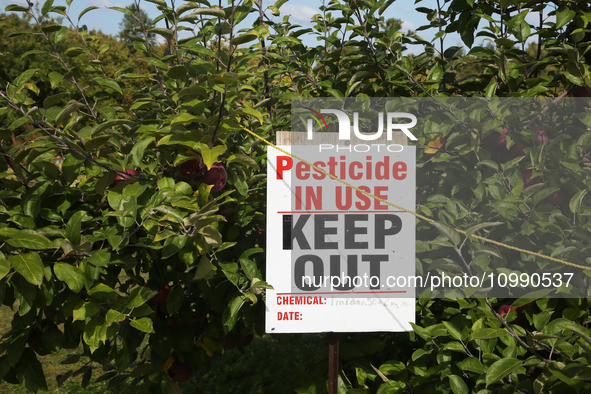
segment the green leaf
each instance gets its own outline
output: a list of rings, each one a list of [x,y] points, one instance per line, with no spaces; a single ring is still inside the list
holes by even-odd
[[[122,94],[122,91],[120,86],[113,80],[109,78],[103,77],[97,77],[93,79],[97,84],[111,88]]]
[[[39,285],[42,283],[44,275],[44,265],[39,255],[33,251],[29,253],[24,253],[9,256],[8,261],[14,268],[18,272],[30,283],[34,285]]]
[[[430,223],[435,227],[451,242],[455,245],[456,245],[460,244],[461,240],[460,234],[454,230],[454,229],[449,226],[443,224],[437,223]]]
[[[111,309],[107,312],[106,316],[106,320],[109,325],[115,322],[121,322],[125,320],[125,316],[124,314],[113,309]]]
[[[58,31],[54,33],[53,37],[53,41],[56,43],[60,42],[62,39],[66,37],[69,30],[67,27],[63,26],[62,27],[59,31]]]
[[[494,80],[489,83],[485,90],[485,97],[488,98],[494,97],[494,95],[498,86],[498,83]]]
[[[201,258],[196,271],[195,275],[195,279],[197,280],[205,278],[209,273],[211,270],[212,266],[210,261],[208,257],[204,254]]]
[[[153,324],[152,320],[148,317],[144,317],[136,320],[132,320],[130,324],[133,327],[143,332],[149,333],[154,333]]]
[[[493,227],[498,226],[505,224],[506,223],[500,222],[488,222],[484,223],[478,224],[466,230],[466,237],[468,237],[472,234],[479,230],[489,227]]]
[[[239,258],[239,262],[244,272],[249,279],[252,280],[258,275],[258,270],[257,266],[255,262],[249,259],[250,255],[263,252],[263,249],[259,248],[252,248],[242,253],[242,254]]]
[[[0,256],[0,279],[4,278],[8,273],[10,270],[10,263],[4,257]]]
[[[483,365],[477,357],[470,357],[465,359],[458,363],[458,367],[462,370],[470,371],[479,374],[484,374],[485,372]]]
[[[100,346],[101,340],[101,332],[104,325],[106,324],[104,318],[99,316],[95,316],[84,326],[83,339],[84,341],[89,347],[92,354]]]
[[[95,286],[91,288],[88,292],[89,297],[99,302],[114,301],[118,299],[117,293],[112,288],[107,285],[103,283],[100,283]]]
[[[17,12],[26,12],[30,10],[28,9],[30,8],[13,4],[5,7],[5,11],[10,12],[8,11]]]
[[[572,20],[576,14],[575,10],[563,8],[561,7],[556,13],[556,24],[555,28],[558,29],[562,28],[564,26]]]
[[[139,183],[134,183],[127,186],[125,188],[123,191],[123,197],[132,197],[135,199],[139,198],[145,191],[148,187],[148,185],[141,182]]]
[[[216,8],[198,8],[193,11],[187,18],[194,16],[201,15],[208,15],[217,17],[223,19],[225,19],[225,13],[223,9],[218,7],[214,7]]]
[[[19,382],[28,390],[34,392],[41,390],[47,391],[48,390],[42,366],[31,348],[26,348],[23,353],[19,361],[15,367],[15,374]]]
[[[466,384],[462,378],[460,376],[456,375],[449,375],[448,377],[450,381],[450,386],[454,394],[468,394],[469,390]]]
[[[344,97],[345,97],[345,94],[344,94],[338,90],[330,88],[326,90],[329,92],[331,96],[339,98]]]
[[[82,388],[86,388],[89,384],[92,377],[92,373],[93,369],[91,366],[86,366],[85,369],[81,382],[81,386]]]
[[[63,75],[56,72],[52,72],[47,76],[49,76],[51,87],[54,88],[56,87],[58,83],[62,81],[64,77]]]
[[[73,47],[66,50],[66,55],[71,58],[73,58],[82,54],[86,52],[86,50],[82,48],[77,47]]]
[[[238,36],[232,39],[231,44],[234,45],[240,45],[257,39],[259,35],[252,33],[249,32]]]
[[[169,40],[172,40],[174,36],[173,32],[169,29],[163,28],[150,28],[152,29],[148,29],[148,32],[157,34],[162,36]]]
[[[126,308],[131,309],[136,308],[144,304],[148,298],[148,296],[152,294],[152,290],[147,287],[139,286],[134,288],[130,294],[127,303]]]
[[[493,363],[488,369],[485,380],[487,388],[491,384],[492,384],[502,379],[507,376],[513,372],[522,365],[522,361],[514,358],[503,358]]]
[[[177,8],[176,13],[177,17],[179,17],[184,13],[192,9],[197,8],[198,8],[198,6],[193,4],[182,4]]]
[[[204,236],[206,243],[214,247],[221,245],[222,241],[221,235],[217,229],[211,226],[205,226],[204,228],[199,231]]]
[[[232,162],[250,166],[258,170],[260,168],[259,167],[255,160],[250,157],[250,156],[238,154],[239,155],[232,154],[232,155],[228,157],[227,162]]]
[[[165,8],[167,7],[167,5],[165,0],[145,0],[149,2]]]
[[[215,164],[218,160],[219,155],[223,154],[226,150],[226,146],[222,145],[218,145],[210,149],[208,145],[199,142],[196,146],[197,149],[199,149],[203,159],[204,164],[206,165],[207,169],[210,169],[213,164]]]
[[[569,81],[578,86],[583,86],[584,84],[584,82],[582,78],[578,75],[573,74],[570,72],[566,70],[563,70],[563,74],[569,79]]]
[[[439,64],[437,63],[434,67],[433,66],[429,72],[428,77],[429,82],[430,81],[439,81],[442,79],[443,75],[443,70]]]
[[[185,66],[181,65],[177,65],[172,67],[168,70],[167,75],[169,78],[176,79],[180,79],[184,78],[187,73],[187,69]]]
[[[66,282],[69,288],[75,293],[79,293],[84,286],[85,276],[83,272],[78,268],[70,264],[64,263],[56,263],[54,267],[54,271],[57,278],[62,281]]]
[[[208,77],[208,82],[213,85],[218,84],[230,85],[238,80],[238,75],[235,73],[227,72],[222,75],[212,75]]]
[[[179,125],[202,120],[198,117],[190,114],[186,112],[183,112],[176,116],[171,122],[171,126]],[[168,137],[167,139],[168,136],[160,140],[159,143],[160,144],[168,143],[167,142],[169,138],[173,138],[173,136]]]
[[[243,113],[254,117],[258,120],[261,125],[263,124],[263,117],[261,113],[255,109],[247,107],[243,108],[237,113]]]
[[[447,321],[443,321],[443,324],[451,336],[455,339],[460,341],[463,339],[461,331],[452,323]]]
[[[46,54],[49,52],[42,50],[32,50],[25,52],[21,57],[21,59],[31,55],[35,55]]]
[[[49,96],[44,100],[43,105],[44,108],[47,109],[51,107],[60,102],[63,98],[68,96],[70,94],[66,92],[62,92],[55,95]]]
[[[280,36],[278,35],[277,37],[273,39],[272,43],[275,45],[284,44],[291,44],[300,45],[303,43],[298,38],[290,36]],[[376,75],[372,73],[371,73],[371,75]]]
[[[80,359],[80,354],[70,354],[64,360],[59,363],[65,365],[76,364]]]
[[[380,385],[376,393],[377,394],[403,394],[405,391],[406,384],[403,382],[392,380],[390,380]]]
[[[95,315],[99,312],[101,308],[98,304],[91,302],[85,302],[76,308],[74,308],[73,313],[73,321],[85,321],[86,319]]]
[[[17,129],[21,126],[28,122],[28,118],[25,116],[17,119],[9,125],[8,129],[11,131],[15,131]]]
[[[128,125],[133,123],[132,121],[125,119],[115,119],[101,124],[92,132],[92,136],[98,134],[103,131],[118,125]]]
[[[212,57],[216,58],[215,57],[217,56],[215,52],[203,46],[194,44],[189,47],[185,46],[182,47],[189,53],[195,55],[204,55]]]
[[[569,207],[571,211],[571,212],[576,213],[578,209],[582,206],[582,201],[586,194],[587,194],[588,190],[583,189],[576,193],[571,199],[569,203]]]
[[[101,7],[95,6],[91,6],[86,8],[79,14],[78,21],[79,22],[82,17],[83,16],[87,13],[95,9],[99,9]]]
[[[27,89],[33,92],[38,95],[39,95],[40,91],[38,87],[33,83],[27,83],[22,85],[22,89]]]
[[[144,153],[145,149],[156,139],[152,136],[145,136],[135,143],[131,151],[133,165],[136,167],[141,167]]]
[[[76,211],[72,216],[68,222],[66,226],[66,235],[74,247],[78,245],[80,240],[82,219],[85,217],[86,213],[85,211]]]
[[[30,31],[16,31],[8,34],[7,37],[11,38],[12,37],[16,37],[18,36],[32,34],[32,32]]]
[[[169,315],[172,315],[179,311],[183,303],[184,299],[184,290],[181,286],[177,286],[172,288],[166,301],[167,309]]]
[[[56,124],[59,125],[63,122],[70,117],[71,114],[84,106],[84,105],[75,101],[70,101],[66,106],[58,115],[56,118]]]
[[[167,69],[168,67],[167,65],[160,60],[152,57],[146,57],[139,59],[160,68]]]
[[[224,332],[227,333],[232,330],[238,318],[238,313],[240,309],[245,302],[246,298],[241,295],[235,298],[225,309],[222,317]]]
[[[15,85],[19,86],[20,87],[25,84],[37,73],[38,69],[29,69],[19,75],[14,81]]]
[[[41,27],[41,31],[45,33],[53,33],[62,29],[62,26],[60,25],[45,25]]]
[[[474,331],[471,336],[472,339],[487,339],[496,338],[504,336],[508,334],[506,330],[502,328],[483,328]]]
[[[105,8],[111,9],[124,13],[133,17],[134,15],[132,11],[130,9],[113,6],[111,7],[107,7]]]

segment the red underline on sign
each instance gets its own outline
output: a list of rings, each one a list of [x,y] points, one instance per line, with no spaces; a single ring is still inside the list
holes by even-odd
[[[373,211],[279,211],[276,213],[280,214],[301,213],[403,213],[406,211],[397,211],[379,210],[375,210]]]
[[[277,295],[307,295],[311,296],[316,295],[329,295],[352,294],[391,294],[395,293],[398,294],[403,293],[407,293],[407,291],[383,291],[379,292],[318,292],[310,293],[312,292],[298,293],[277,293]]]

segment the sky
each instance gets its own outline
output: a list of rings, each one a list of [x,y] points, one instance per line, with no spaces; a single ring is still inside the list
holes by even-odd
[[[111,6],[124,7],[134,2],[130,0],[73,0],[70,7],[69,13],[73,20],[76,20],[81,11],[90,6],[96,6],[101,7],[84,15],[81,20],[79,25],[87,25],[89,29],[96,29],[112,35],[117,35],[119,31],[119,23],[123,17],[123,13],[106,8]],[[436,8],[437,0],[422,0],[417,4],[412,0],[395,0],[384,13],[385,19],[392,17],[403,20],[403,31],[413,30],[420,26],[427,24],[426,14],[416,11],[416,7]],[[291,15],[290,21],[300,24],[304,27],[311,27],[310,19],[316,14],[320,13],[319,8],[323,2],[319,0],[288,0],[280,9],[281,17],[274,17],[274,20],[281,21],[284,15]],[[458,34],[453,33],[445,37],[444,47],[456,46],[464,46]],[[161,13],[153,3],[142,1],[140,7],[147,11],[148,15],[153,19]],[[438,29],[432,28],[417,33],[425,40],[431,41]],[[26,0],[0,0],[0,9],[3,10],[7,5],[12,4],[26,5]],[[316,46],[317,42],[314,37],[302,37],[304,44],[310,46]],[[527,16],[526,20],[531,23],[537,25],[540,16],[536,13]],[[408,52],[416,54],[422,52],[422,46],[409,46]],[[262,0],[265,7],[274,4],[275,0]],[[55,0],[54,5],[66,5],[66,0]],[[480,44],[483,38],[479,37],[475,39],[475,44]],[[252,23],[253,16],[242,23]],[[181,0],[176,0],[176,6],[185,3]],[[543,14],[546,18],[550,9],[546,9]],[[165,27],[162,20],[158,27]],[[222,0],[223,5],[227,4],[228,0]],[[172,0],[166,0],[170,6]],[[533,36],[529,41],[536,40]],[[553,21],[553,16],[547,19]],[[40,1],[40,6],[44,3]],[[482,22],[480,28],[484,26]]]

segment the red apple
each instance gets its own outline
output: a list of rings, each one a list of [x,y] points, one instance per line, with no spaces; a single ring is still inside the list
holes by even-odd
[[[563,202],[566,197],[566,193],[561,190],[559,190],[552,193],[544,199],[543,198],[542,203],[546,203],[552,205],[557,205]]]
[[[43,310],[46,317],[50,322],[54,322],[54,316],[52,312],[51,307],[47,306],[49,307],[45,307]]]
[[[583,86],[579,86],[574,89],[573,94],[574,97],[591,97],[591,91],[587,88]]]
[[[513,322],[515,324],[522,325],[525,321],[523,312],[522,307],[513,307],[509,305],[511,304],[503,304],[499,309],[499,315],[509,322]],[[511,320],[507,320],[508,315],[511,311],[515,311],[516,312],[516,316],[515,318]]]
[[[238,346],[239,338],[238,334],[233,333],[229,333],[231,334],[223,334],[219,337],[223,341],[223,345],[225,349],[232,349]]]
[[[533,185],[538,184],[543,182],[542,177],[538,176],[534,178],[531,178],[532,170],[533,169],[529,169],[524,172],[523,180],[526,187]],[[547,173],[543,175],[547,176]]]
[[[512,311],[516,311],[516,318],[512,321],[516,324],[522,325],[527,322],[524,312],[524,308],[529,309],[533,311],[536,309],[536,304],[532,301],[520,307],[512,307],[511,304],[505,304],[500,307],[498,311],[499,315],[505,318]]]
[[[183,162],[180,166],[180,171],[182,175],[186,176],[190,176],[198,172],[204,168],[204,164],[199,160],[191,160]]]
[[[165,317],[169,316],[168,309],[167,311],[167,306],[166,302],[159,304],[157,308],[157,313]]]
[[[494,131],[488,136],[486,140],[486,144],[493,150],[500,151],[506,149],[506,141],[505,137],[509,132],[508,128],[503,127],[503,132],[498,132]]]
[[[183,319],[178,316],[178,314],[170,317],[166,320],[167,325],[174,327],[181,325],[184,321]]]
[[[590,102],[589,97],[591,97],[591,91],[585,87],[584,86],[580,86],[575,88],[573,92],[573,97],[574,95],[575,99],[577,110],[582,111],[587,107],[588,107]]]
[[[536,136],[536,141],[537,145],[547,145],[549,141],[548,137],[545,131],[542,129],[536,126],[535,126],[531,129],[535,132]]]
[[[198,180],[201,182],[210,185],[214,185],[211,191],[218,191],[222,189],[225,185],[227,180],[227,173],[225,168],[220,164],[215,164]]]
[[[118,184],[126,179],[130,178],[129,176],[122,174],[117,174],[116,178],[110,186],[111,188],[116,186]],[[132,169],[126,169],[125,172],[130,175],[136,175],[138,174],[137,171],[136,171]]]
[[[510,304],[505,304],[500,307],[498,312],[501,317],[505,317],[507,315],[512,311],[517,311],[515,312],[519,315],[521,310],[515,307],[511,307]]]
[[[190,379],[192,373],[192,369],[190,365],[185,363],[180,363],[176,362],[168,371],[170,378],[177,382],[184,382]]]
[[[248,334],[250,335],[242,335],[238,341],[238,345],[239,347],[243,347],[246,346],[252,342],[253,336],[253,335]]]
[[[528,147],[524,142],[520,141],[518,141],[513,145],[509,151],[511,158],[514,158],[525,155],[524,149]]]
[[[165,285],[159,293],[150,300],[153,304],[159,305],[161,304],[165,304],[169,295],[171,289],[169,285]]]

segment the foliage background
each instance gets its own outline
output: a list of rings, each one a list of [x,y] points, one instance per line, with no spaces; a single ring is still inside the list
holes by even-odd
[[[285,0],[270,5],[247,0],[216,4],[149,0],[160,8],[168,29],[144,25],[132,45],[78,26],[78,16],[48,0],[38,9],[17,5],[5,8],[25,16],[4,15],[1,20],[0,121],[1,153],[0,174],[0,299],[15,311],[10,328],[0,343],[0,377],[33,391],[47,388],[39,356],[62,348],[79,350],[84,365],[60,377],[60,383],[77,374],[86,388],[95,369],[110,388],[126,382],[153,392],[180,392],[169,372],[186,364],[196,377],[226,376],[220,367],[207,371],[226,350],[263,334],[265,209],[265,146],[243,132],[243,126],[272,141],[276,131],[289,129],[289,99],[296,97],[471,97],[589,96],[589,11],[584,1],[504,1],[454,0],[416,9],[426,14],[429,23],[412,34],[384,28],[383,12],[392,0],[356,0],[327,3],[308,30],[285,20],[271,23],[263,11],[277,12]],[[342,334],[340,391],[344,393],[499,393],[503,392],[560,393],[589,391],[591,336],[588,326],[588,297],[571,299],[502,300],[498,299],[418,299],[416,327],[412,334]],[[581,115],[576,133],[545,129],[546,140],[529,127],[504,130],[502,124],[481,131],[457,127],[433,128],[419,136],[417,211],[449,225],[469,226],[503,220],[503,227],[479,228],[479,234],[589,265],[589,181],[591,135],[586,116]],[[417,227],[417,257],[421,267],[445,258],[458,265],[464,259],[520,259],[543,267],[543,261],[456,239],[421,222]],[[303,394],[326,390],[324,351],[308,357],[306,347],[294,347],[304,354],[294,386]],[[228,171],[228,184],[218,193],[199,181],[201,173],[181,174],[181,163],[201,157],[208,167],[221,162]],[[532,25],[524,20],[527,12],[556,14],[556,21]],[[445,33],[458,32],[470,53],[445,43]],[[434,42],[425,42],[419,35],[423,28],[439,29]],[[317,35],[317,46],[305,47],[299,37],[306,33]],[[412,42],[425,47],[420,55],[407,55],[403,49]],[[527,192],[526,171],[543,180]],[[251,27],[239,23],[251,13],[258,17]],[[489,38],[490,46],[474,46],[476,37]],[[164,38],[162,47],[150,40],[150,33]],[[499,306],[506,304],[517,309],[499,315]],[[266,364],[264,356],[239,362]],[[178,31],[194,31],[190,38],[179,39]],[[324,337],[318,335],[316,345],[325,349]],[[528,37],[534,37],[538,45],[527,46]],[[586,283],[589,271],[577,272]]]

